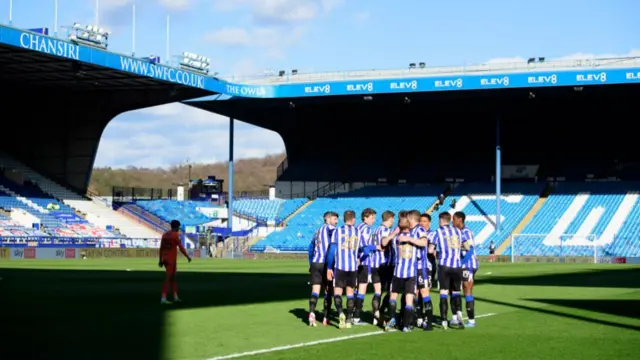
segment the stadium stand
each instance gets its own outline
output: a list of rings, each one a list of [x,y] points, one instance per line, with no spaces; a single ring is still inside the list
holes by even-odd
[[[488,255],[489,242],[493,241],[496,248],[509,240],[518,226],[523,226],[517,241],[516,256],[593,256],[595,244],[600,256],[640,256],[640,209],[637,190],[640,184],[629,182],[560,183],[551,188],[545,183],[507,183],[502,184],[501,209],[501,233],[495,231],[496,212],[495,183],[464,183],[452,189],[434,215],[442,211],[464,211],[467,216],[467,224],[475,234],[477,251],[481,255]],[[287,226],[269,235],[251,247],[251,251],[305,251],[315,231],[322,223],[322,214],[329,209],[341,213],[348,208],[359,212],[368,207],[374,208],[380,213],[387,209],[397,212],[402,209],[428,209],[437,202],[437,194],[445,193],[445,185],[429,187],[393,186],[372,186],[329,197],[318,198],[288,221]],[[525,218],[543,193],[553,190],[543,205],[529,220]],[[511,248],[507,247],[502,255],[511,255]],[[435,216],[431,227],[437,228]]]
[[[274,223],[279,224],[285,219],[305,204],[309,200],[306,198],[297,198],[284,200],[280,199],[268,200],[270,199],[241,199],[236,201],[234,207],[234,212],[253,218],[260,222],[276,222]]]
[[[135,238],[155,238],[159,237],[159,232],[138,224],[115,211],[103,203],[98,203],[61,186],[24,165],[18,161],[4,154],[0,154],[0,168],[17,173],[26,181],[21,185],[13,182],[3,175],[0,179],[0,193],[7,196],[0,196],[0,207],[6,210],[21,209],[37,217],[45,228],[50,229],[53,234],[63,236],[115,236],[115,234],[105,230],[110,226],[118,230],[120,235]],[[77,212],[83,214],[84,218],[76,213]]]
[[[515,246],[515,256],[592,256],[594,252],[593,240],[597,239],[597,246],[602,255],[617,256],[640,256],[640,207],[638,203],[638,191],[640,184],[635,182],[601,182],[573,183],[558,183],[545,203],[521,232],[526,235],[517,239]],[[507,248],[504,254],[511,255],[511,248]]]
[[[444,186],[386,186],[382,187],[365,187],[348,193],[344,193],[333,197],[319,198],[315,200],[304,209],[288,221],[287,226],[278,231],[272,233],[251,247],[251,251],[259,252],[274,249],[280,251],[306,251],[315,231],[323,222],[322,216],[325,211],[332,210],[341,214],[348,209],[352,209],[359,213],[364,209],[369,207],[381,212],[388,209],[397,212],[403,209],[419,209],[424,210],[430,208],[437,199],[438,195],[444,191]],[[382,194],[388,194],[385,196],[378,196]]]
[[[136,202],[136,205],[154,215],[165,222],[169,222],[174,219],[179,219],[184,226],[191,226],[200,225],[214,220],[214,219],[197,210],[204,204],[202,202],[190,201],[164,200],[150,200],[146,201],[140,201]]]
[[[0,214],[0,236],[43,236],[48,235],[41,231],[31,228],[27,228],[12,220],[4,214]]]
[[[463,211],[467,216],[466,224],[475,234],[476,249],[479,255],[489,255],[489,244],[492,240],[497,248],[506,240],[536,202],[546,185],[539,183],[502,183],[501,205],[501,230],[499,234],[495,231],[497,209],[496,205],[495,184],[487,183],[463,183],[452,191],[446,199],[444,206],[451,214],[457,211]],[[436,221],[432,221],[432,229],[436,229],[438,225]],[[455,200],[456,208],[450,207]]]
[[[153,226],[158,227],[164,230],[169,230],[170,226],[169,221],[160,218],[153,213],[143,208],[138,204],[134,202],[118,204],[113,205],[116,206],[118,211],[122,213],[139,221],[143,221],[148,223]]]

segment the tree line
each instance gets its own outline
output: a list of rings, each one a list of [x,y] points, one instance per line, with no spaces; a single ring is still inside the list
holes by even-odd
[[[163,168],[155,168],[133,167],[121,168],[99,167],[93,170],[89,188],[91,192],[104,196],[111,196],[113,186],[148,188],[167,189],[174,189],[176,186],[186,184],[189,176],[189,164],[181,164]],[[269,185],[275,183],[277,168],[286,156],[281,154],[256,158],[242,159],[234,162],[234,192],[266,192]],[[209,164],[191,164],[191,179],[205,178],[210,175],[224,180],[225,192],[228,184],[228,163],[224,162]]]

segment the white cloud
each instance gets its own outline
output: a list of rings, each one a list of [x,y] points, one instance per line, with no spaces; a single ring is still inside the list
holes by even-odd
[[[133,2],[133,0],[104,0],[100,2],[99,1],[99,5],[101,9],[102,10],[107,10],[120,7],[134,3]],[[93,1],[92,4],[95,4],[95,1]]]
[[[333,9],[343,1],[341,0],[214,0],[215,8],[220,11],[229,11],[248,10],[253,21],[262,24],[282,24],[294,22],[308,21],[318,16],[321,10],[327,12]]]
[[[107,11],[119,8],[137,3],[144,3],[142,2],[151,3],[157,3],[163,7],[170,10],[184,10],[188,8],[191,4],[193,0],[152,0],[140,1],[136,2],[133,0],[103,0],[99,2],[100,11],[104,11],[103,10]],[[91,0],[91,5],[95,4],[95,0]]]
[[[299,42],[307,33],[312,21],[319,16],[330,12],[342,4],[345,0],[214,0],[214,8],[219,11],[226,12],[247,12],[251,20],[250,27],[228,27],[215,30],[205,35],[204,40],[219,45],[230,47],[248,46],[259,47],[263,49],[262,54],[269,58],[281,59],[285,58],[287,48]]]
[[[191,4],[191,0],[159,0],[160,5],[164,7],[169,10],[179,11],[186,10]],[[120,0],[123,1],[125,0]]]
[[[116,167],[133,166],[156,167],[169,166],[189,159],[193,162],[208,163],[228,160],[229,119],[225,117],[177,103],[134,111],[120,115],[107,126],[100,143],[95,165]],[[237,121],[235,127],[234,150],[236,158],[258,157],[284,152],[284,144],[280,136],[274,132]]]
[[[322,8],[324,12],[329,12],[333,10],[344,3],[346,1],[344,0],[322,0],[321,2]]]
[[[617,58],[622,57],[640,57],[640,49],[634,49],[629,52],[625,54],[603,54],[581,53],[576,53],[556,58],[546,59],[549,60],[556,60],[554,61],[563,60],[595,59]],[[484,63],[488,64],[511,63],[517,63],[526,62],[528,58],[516,56],[517,57],[494,58]]]
[[[246,29],[242,28],[224,28],[205,35],[205,40],[211,42],[215,44],[226,46],[245,46],[251,44],[252,40],[250,35]]]
[[[261,27],[253,28],[248,30],[243,28],[224,28],[205,35],[205,41],[224,46],[233,47],[258,47],[264,49],[267,56],[271,58],[283,59],[287,48],[299,42],[307,32],[307,28],[300,26],[294,26],[285,28],[273,27]]]
[[[361,11],[363,12],[359,12],[354,15],[354,19],[357,24],[361,24],[365,23],[370,20],[371,14],[367,11]]]

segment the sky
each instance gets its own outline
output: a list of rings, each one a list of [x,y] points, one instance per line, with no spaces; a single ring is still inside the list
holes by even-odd
[[[451,66],[492,62],[513,62],[540,55],[549,59],[631,55],[640,56],[640,0],[460,0],[454,1],[406,0],[100,0],[96,11],[96,0],[58,0],[58,25],[97,23],[112,32],[109,47],[112,51],[129,54],[133,52],[132,4],[136,4],[136,56],[159,55],[164,58],[166,51],[166,17],[170,16],[170,55],[188,51],[212,58],[211,69],[224,77],[257,75],[269,70],[292,69],[308,72],[406,68],[409,62],[424,62],[429,66]],[[224,161],[228,158],[228,119],[180,104],[170,104],[121,114],[109,123],[101,140],[95,165],[115,167],[137,166],[160,167],[182,164]],[[286,151],[279,134],[238,121],[235,130],[235,158],[257,157]],[[54,28],[54,0],[13,0],[12,25],[23,28],[44,27]],[[0,21],[7,22],[9,18],[9,0],[0,0]]]

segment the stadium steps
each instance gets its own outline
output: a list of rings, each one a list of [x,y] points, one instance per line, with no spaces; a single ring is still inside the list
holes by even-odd
[[[167,231],[171,228],[166,224],[160,225],[151,223],[132,211],[127,211],[121,207],[116,211],[121,214],[127,218],[143,226],[144,226],[153,231],[159,232],[162,231]]]
[[[290,215],[288,217],[283,220],[279,226],[283,227],[287,225],[288,221],[301,212],[316,200],[314,200],[309,199],[311,200],[309,200]]]
[[[507,238],[496,250],[496,255],[502,255],[503,253],[511,244],[513,236],[521,233],[521,232],[527,225],[535,215],[542,207],[547,200],[549,195],[553,189],[550,183],[544,190],[534,205],[531,209],[520,222],[513,231]]]
[[[5,193],[15,198],[19,201],[23,203],[33,209],[38,211],[40,213],[48,213],[48,211],[42,207],[38,205],[24,197],[23,197],[9,189],[4,187],[5,186],[0,185],[0,191]]]
[[[121,234],[131,238],[157,238],[162,234],[146,227],[138,224],[122,215],[103,203],[99,203],[87,197],[74,192],[64,187],[36,172],[20,162],[4,154],[0,157],[5,166],[13,169],[22,173],[24,177],[33,180],[43,192],[57,199],[75,210],[85,214],[85,218],[91,223],[103,229],[109,224],[119,230]]]
[[[265,236],[256,236],[254,237],[249,237],[249,241],[248,242],[249,248],[254,245],[259,241],[265,238]]]

